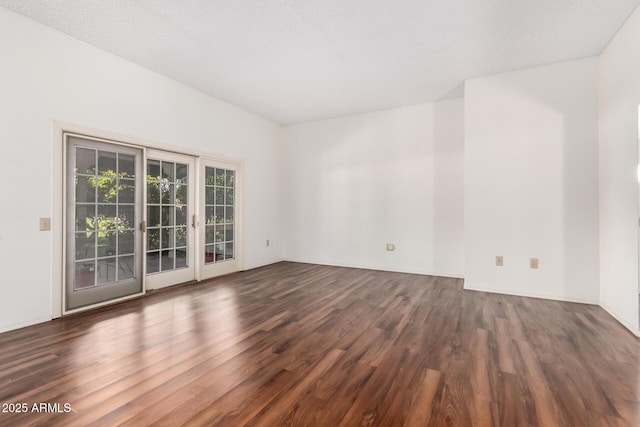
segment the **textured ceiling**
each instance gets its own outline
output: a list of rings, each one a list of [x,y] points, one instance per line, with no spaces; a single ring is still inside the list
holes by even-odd
[[[284,124],[293,123],[425,102],[461,95],[462,82],[469,78],[599,54],[640,1],[632,0],[181,0],[0,0],[0,5],[233,104]]]

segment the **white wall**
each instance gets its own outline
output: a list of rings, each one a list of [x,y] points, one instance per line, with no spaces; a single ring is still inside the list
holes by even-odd
[[[640,103],[640,52],[638,48],[640,37],[640,9],[636,9],[602,54],[600,58],[599,78],[600,140],[600,240],[601,246],[600,295],[601,305],[625,325],[637,333],[639,327],[638,310],[638,178],[636,173],[638,162],[638,107]]]
[[[22,17],[0,8],[0,95],[0,127],[4,135],[0,148],[1,169],[4,183],[0,213],[0,265],[2,270],[0,282],[0,331],[48,319],[51,315],[52,261],[52,233],[38,231],[38,218],[52,216],[52,122],[57,120],[172,145],[230,156],[244,160],[245,181],[244,192],[244,269],[282,259],[281,132],[280,126],[222,102]],[[267,249],[264,241],[271,238],[272,245]]]
[[[593,303],[598,303],[598,143],[597,58],[579,60],[470,80],[465,86],[465,288]],[[529,257],[538,257],[540,263],[538,271],[529,268]],[[504,256],[504,267],[495,267],[496,255]]]
[[[463,100],[457,100],[420,105],[288,126],[284,127],[285,232],[285,259],[306,262],[461,277],[463,273]],[[385,243],[395,243],[395,252],[385,251]]]

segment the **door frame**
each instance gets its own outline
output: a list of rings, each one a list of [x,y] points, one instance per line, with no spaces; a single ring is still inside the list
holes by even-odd
[[[65,146],[63,133],[72,133],[129,146],[134,146],[144,149],[143,171],[146,176],[146,149],[151,149],[176,153],[194,157],[196,162],[195,169],[197,185],[199,186],[201,165],[204,159],[235,164],[241,177],[243,177],[244,160],[225,155],[191,149],[175,145],[171,145],[123,134],[116,133],[62,121],[52,120],[52,129],[53,150],[52,181],[52,216],[51,220],[52,238],[51,318],[58,318],[65,315],[123,301],[132,297],[126,297],[69,311],[65,311],[63,294],[65,279],[66,240],[64,236],[65,210],[64,204],[66,192],[65,186],[66,160]],[[236,193],[238,215],[242,216],[242,205],[243,195],[241,178]],[[200,253],[196,252],[196,278],[198,282],[203,280],[201,268],[204,263],[198,262]],[[237,255],[239,271],[244,268],[243,250]],[[143,262],[143,292],[146,292],[146,264]],[[239,226],[238,244],[242,247],[242,228]],[[200,202],[199,198],[200,190],[196,188],[196,202],[198,206]],[[199,237],[196,236],[196,250],[199,251]],[[142,215],[146,222],[146,208]],[[146,202],[146,184],[143,189]],[[199,216],[199,207],[195,213]]]

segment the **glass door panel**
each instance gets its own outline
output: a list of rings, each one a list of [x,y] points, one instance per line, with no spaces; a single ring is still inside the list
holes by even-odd
[[[65,306],[67,311],[135,294],[142,293],[141,237],[137,227],[141,219],[142,191],[140,183],[142,175],[142,150],[68,134],[65,138],[67,146],[67,172],[66,271]]]
[[[146,260],[147,288],[152,289],[195,280],[194,244],[195,236],[195,222],[193,216],[195,212],[195,189],[193,185],[195,162],[193,158],[171,153],[149,150],[147,162],[147,203]]]
[[[203,172],[203,182],[204,203],[201,209],[203,221],[203,227],[201,227],[202,243],[201,257],[203,265],[203,278],[211,277],[239,270],[238,254],[238,240],[235,231],[237,224],[237,200],[238,165],[211,161],[204,161]]]

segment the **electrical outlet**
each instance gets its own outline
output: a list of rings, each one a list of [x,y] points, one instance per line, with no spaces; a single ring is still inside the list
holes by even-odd
[[[394,251],[395,249],[395,245],[391,243],[387,243],[386,246],[386,250],[389,251]]]
[[[539,259],[537,258],[530,258],[530,268],[533,269],[538,269],[539,267]]]
[[[266,242],[266,247],[269,247],[270,245],[270,240],[267,239]]]
[[[50,231],[51,229],[51,219],[49,218],[40,218],[40,231]]]
[[[503,256],[496,256],[495,259],[495,265],[498,266],[504,266],[504,260]]]

